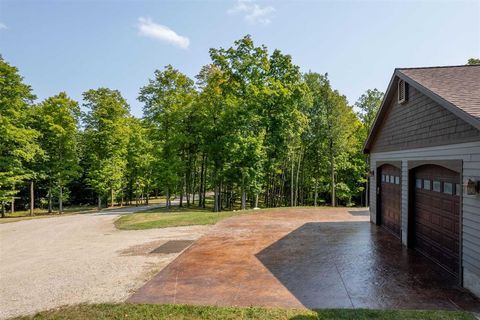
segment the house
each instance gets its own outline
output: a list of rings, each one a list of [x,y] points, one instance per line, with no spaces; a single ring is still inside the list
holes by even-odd
[[[404,245],[417,250],[441,266],[459,280],[459,284],[480,297],[480,66],[461,66],[395,69],[381,106],[363,150],[370,155],[370,216],[373,223],[383,226]]]

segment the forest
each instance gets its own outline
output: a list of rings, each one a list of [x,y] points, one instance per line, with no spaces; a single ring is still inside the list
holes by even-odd
[[[361,150],[384,94],[376,89],[367,90],[354,105],[349,105],[346,97],[332,87],[326,73],[302,72],[292,61],[292,57],[278,50],[270,51],[264,46],[256,46],[248,34],[228,48],[212,48],[209,52],[211,61],[192,79],[171,65],[155,71],[139,90],[138,101],[143,104],[143,118],[137,118],[131,115],[128,103],[119,91],[111,88],[98,88],[85,91],[81,102],[75,101],[63,91],[38,103],[31,87],[25,83],[18,69],[0,57],[0,197],[2,217],[15,210],[31,210],[40,208],[62,213],[66,205],[122,206],[128,204],[148,203],[151,197],[164,196],[169,207],[174,199],[179,200],[179,205],[205,207],[205,198],[213,196],[213,211],[261,207],[341,205],[346,206],[367,206],[368,159]]]

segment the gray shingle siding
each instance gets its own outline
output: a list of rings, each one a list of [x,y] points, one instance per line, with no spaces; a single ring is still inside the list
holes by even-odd
[[[372,144],[371,152],[382,152],[451,144],[469,141],[475,141],[480,140],[480,131],[469,124],[462,120],[428,97],[419,92],[415,87],[409,86],[409,93],[408,102],[404,104],[399,104],[396,98],[397,94],[396,89],[386,115]]]

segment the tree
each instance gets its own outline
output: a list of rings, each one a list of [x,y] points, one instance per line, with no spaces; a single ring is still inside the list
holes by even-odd
[[[363,94],[361,96],[355,104],[355,106],[358,110],[358,115],[365,127],[367,136],[370,131],[374,121],[383,99],[384,93],[376,89],[368,90]]]
[[[46,99],[46,100],[34,107],[34,126],[42,134],[39,140],[41,146],[45,153],[45,157],[42,163],[42,171],[48,180],[49,213],[52,209],[52,188],[58,188],[58,194],[59,212],[63,213],[63,200],[64,188],[69,182],[78,177],[79,173],[78,134],[78,124],[80,116],[80,109],[77,102],[69,98],[65,92],[62,92],[57,95]]]
[[[476,58],[470,58],[467,63],[469,65],[476,65],[480,64],[480,59]]]
[[[155,159],[152,153],[153,145],[148,136],[149,130],[141,119],[131,117],[128,122],[130,134],[128,143],[127,162],[127,180],[129,199],[131,201],[133,195],[137,204],[139,199],[146,195],[146,203],[148,204],[150,191],[154,180],[152,176],[153,172],[153,164]]]
[[[122,96],[119,91],[106,88],[90,89],[82,95],[85,101],[84,106],[88,111],[83,117],[85,128],[84,136],[86,147],[88,172],[86,177],[89,184],[98,195],[98,207],[101,208],[101,201],[102,197],[108,197],[106,193],[110,193],[111,206],[114,206],[115,196],[118,191],[121,191],[125,176],[127,160],[127,146],[130,133],[129,132],[128,120],[130,116],[128,104]]]
[[[38,137],[40,136],[39,132],[32,128],[29,124],[31,113],[31,105],[35,97],[32,93],[31,87],[23,83],[23,78],[18,74],[18,69],[10,65],[0,56],[0,200],[2,208],[1,214],[4,218],[6,202],[12,199],[18,192],[17,187],[23,182],[32,176],[32,172],[28,172],[27,165],[30,163],[38,156],[42,156],[42,151],[37,142]],[[12,210],[14,204],[12,200]]]
[[[377,114],[380,108],[383,99],[384,93],[376,89],[371,90],[367,90],[358,100],[355,104],[355,106],[358,110],[358,115],[363,125],[359,133],[360,133],[359,140],[365,142],[370,132]],[[368,182],[369,162],[369,157],[365,155],[362,157],[365,159],[364,163],[364,167],[365,177],[360,178],[362,181],[365,180],[366,187],[365,188],[365,201],[368,207],[369,187]],[[363,153],[360,149],[359,153]],[[358,155],[361,157],[363,155]]]
[[[156,70],[153,77],[147,85],[141,88],[138,100],[144,103],[144,117],[150,129],[150,137],[154,143],[153,152],[156,158],[155,166],[156,170],[155,174],[161,183],[167,198],[167,207],[171,206],[171,195],[180,190],[180,202],[182,206],[184,187],[184,177],[186,173],[186,167],[185,163],[188,158],[188,145],[185,126],[189,124],[187,119],[191,111],[192,104],[196,94],[193,81],[168,64],[163,71]]]

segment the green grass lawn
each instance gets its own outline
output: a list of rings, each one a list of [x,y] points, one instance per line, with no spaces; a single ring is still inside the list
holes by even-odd
[[[181,320],[198,320],[202,319],[215,320],[231,320],[235,319],[262,320],[268,319],[277,320],[309,320],[318,319],[353,320],[382,319],[395,320],[399,319],[406,320],[420,319],[425,320],[445,320],[449,319],[464,320],[474,320],[473,315],[465,312],[433,311],[416,311],[382,310],[349,309],[313,310],[275,309],[202,306],[174,305],[150,305],[128,304],[96,304],[94,305],[83,305],[71,306],[38,313],[34,316],[14,318],[18,319],[68,319],[72,320],[89,319],[158,319]]]
[[[223,219],[234,216],[256,212],[255,210],[235,211],[223,211],[218,213],[212,212],[210,208],[203,209],[199,208],[181,208],[177,206],[173,206],[169,210],[164,207],[149,210],[138,213],[122,216],[115,221],[115,225],[118,229],[129,230],[134,230],[183,226],[198,225],[205,225],[214,224]]]

